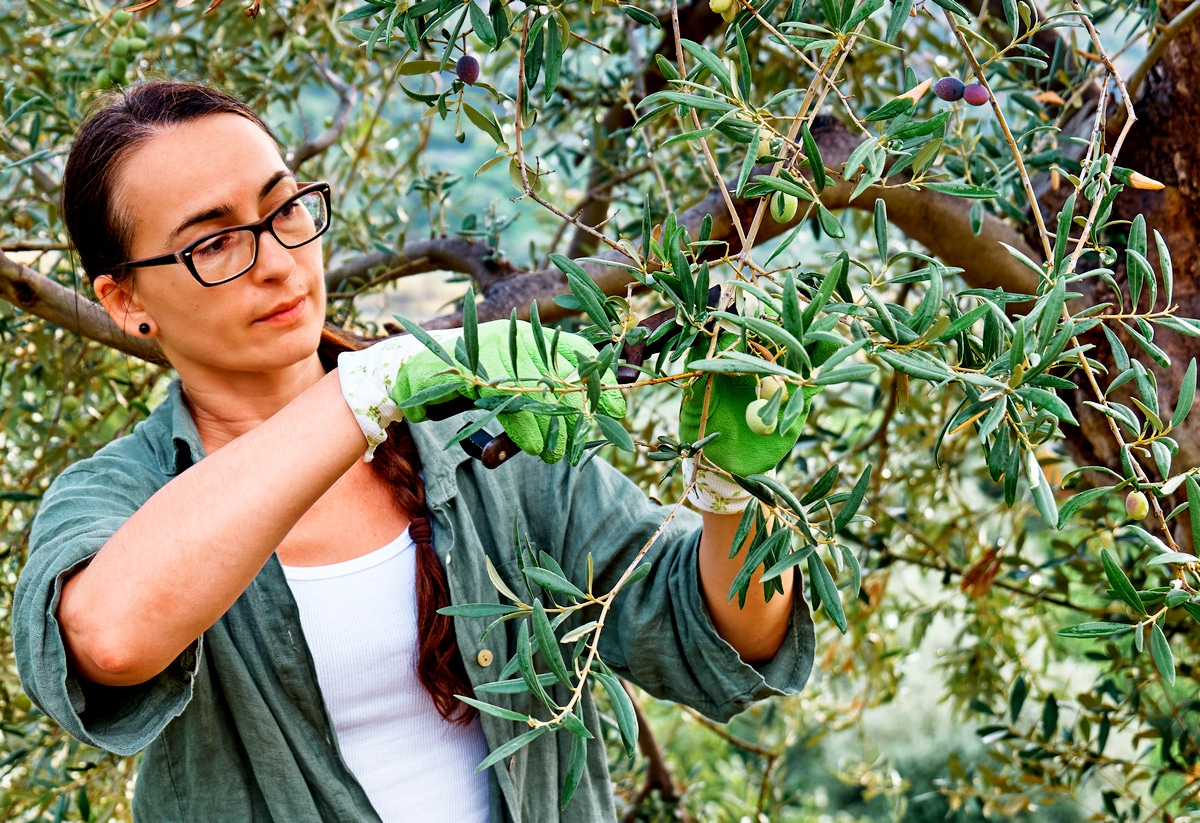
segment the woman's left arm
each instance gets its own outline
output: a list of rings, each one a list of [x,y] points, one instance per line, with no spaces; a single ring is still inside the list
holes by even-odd
[[[783,594],[776,593],[769,601],[765,601],[760,579],[764,569],[758,569],[752,577],[744,608],[739,607],[736,597],[731,602],[728,596],[731,584],[739,572],[745,558],[743,545],[733,559],[728,556],[742,515],[703,512],[703,529],[700,540],[698,564],[702,592],[716,630],[739,654],[746,663],[758,663],[774,658],[786,637],[793,598],[792,587],[794,574],[785,574],[779,579],[783,586]]]

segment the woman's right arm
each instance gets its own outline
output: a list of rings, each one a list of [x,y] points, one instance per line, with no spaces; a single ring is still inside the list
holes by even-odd
[[[265,422],[219,449],[162,487],[118,529],[88,564],[65,583],[57,615],[72,667],[85,679],[110,687],[143,683],[161,672],[224,613],[247,587],[299,519],[363,454],[366,439],[343,397],[337,374],[334,370]]]

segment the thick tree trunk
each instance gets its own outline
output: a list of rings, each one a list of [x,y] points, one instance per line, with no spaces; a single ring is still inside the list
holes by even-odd
[[[1197,283],[1200,272],[1200,105],[1200,28],[1191,27],[1171,42],[1164,55],[1142,85],[1136,105],[1137,120],[1117,161],[1120,165],[1129,167],[1167,185],[1162,191],[1127,190],[1114,205],[1113,220],[1133,220],[1138,214],[1144,215],[1151,238],[1149,245],[1151,265],[1158,266],[1158,254],[1154,248],[1153,231],[1160,231],[1170,250],[1174,271],[1174,300],[1182,316],[1196,317],[1200,311]],[[1075,458],[1086,463],[1119,467],[1118,448],[1104,417],[1081,401],[1096,399],[1085,385],[1070,399],[1080,421],[1082,437],[1068,441]],[[1200,352],[1200,340],[1159,329],[1153,341],[1171,357],[1172,369],[1159,377],[1159,400],[1167,418],[1172,413],[1187,363]],[[1190,419],[1172,435],[1180,443],[1172,474],[1200,465],[1200,418]],[[1086,304],[1116,300],[1108,285],[1097,279],[1081,282]],[[1087,336],[1096,358],[1113,369],[1110,347],[1101,332]],[[1152,366],[1135,341],[1122,332],[1121,336],[1131,355]],[[1168,2],[1162,5],[1169,15],[1177,12],[1188,3]],[[1122,256],[1116,279],[1123,288],[1127,282]],[[1154,309],[1167,308],[1161,292]],[[1147,298],[1144,292],[1139,307],[1144,312]]]

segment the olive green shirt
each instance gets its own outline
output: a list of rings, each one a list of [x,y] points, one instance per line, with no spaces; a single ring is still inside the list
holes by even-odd
[[[158,676],[140,686],[105,687],[80,679],[69,669],[56,615],[63,582],[89,559],[154,492],[204,456],[201,442],[176,381],[165,401],[134,431],[65,471],[47,491],[32,529],[29,559],[16,588],[14,622],[16,658],[24,687],[35,703],[77,739],[122,755],[145,750],[134,798],[135,819],[149,823],[260,823],[352,823],[379,820],[363,791],[341,758],[282,566],[273,557],[221,619]],[[490,471],[455,447],[443,448],[462,419],[412,426],[422,462],[435,549],[447,567],[453,603],[500,602],[486,571],[487,556],[514,591],[526,591],[514,554],[514,528],[557,561],[573,581],[585,581],[588,552],[594,557],[595,590],[606,591],[662,523],[669,510],[651,503],[637,487],[600,458],[575,468],[521,455]],[[649,552],[652,573],[618,595],[601,636],[601,655],[614,671],[655,696],[687,704],[714,719],[725,720],[760,698],[800,690],[810,674],[814,640],[809,608],[798,595],[783,648],[770,663],[747,666],[714,630],[700,594],[696,559],[701,520],[688,510],[674,517]],[[564,812],[559,797],[571,746],[570,733],[546,734],[490,770],[491,821],[613,821],[615,814],[604,747],[593,742],[580,786]],[[489,620],[455,618],[457,640],[470,677],[476,685],[496,680],[514,647],[515,620],[479,639]],[[528,727],[485,714],[482,727],[493,749]],[[487,696],[512,710],[545,717],[545,709],[528,694]],[[598,712],[588,693],[583,703],[584,722],[599,737]]]

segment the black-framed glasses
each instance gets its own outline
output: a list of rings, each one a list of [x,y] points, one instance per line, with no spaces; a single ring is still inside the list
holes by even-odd
[[[247,273],[256,264],[260,236],[264,231],[270,233],[283,248],[294,249],[313,241],[329,228],[331,193],[329,183],[316,182],[302,186],[299,191],[258,222],[229,228],[207,235],[170,254],[123,263],[123,267],[138,268],[182,263],[202,286],[211,287],[231,281]]]

